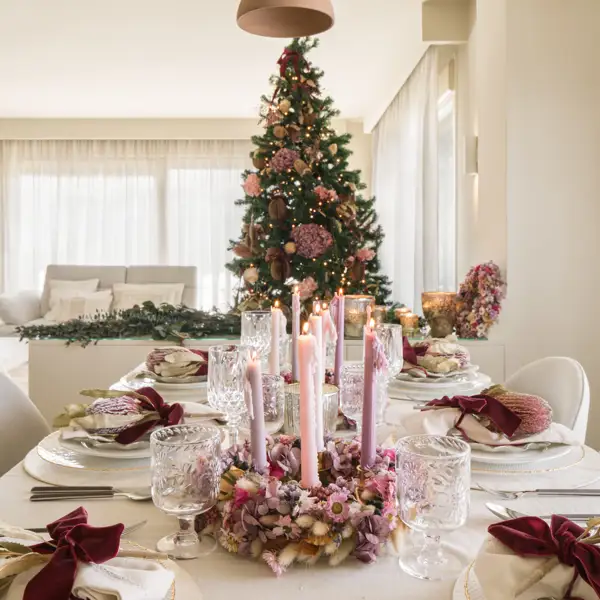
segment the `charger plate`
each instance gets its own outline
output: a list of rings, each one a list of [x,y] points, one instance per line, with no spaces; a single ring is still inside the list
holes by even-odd
[[[554,445],[547,447],[526,449],[512,446],[492,447],[481,444],[471,444],[471,456],[474,463],[485,465],[531,465],[553,460],[571,453],[574,447],[567,445]]]
[[[92,442],[88,440],[68,439],[66,440],[59,437],[59,444],[64,448],[75,453],[88,456],[108,458],[114,460],[150,459],[151,453],[149,442],[135,442],[128,447],[130,445],[124,445],[113,442],[100,442],[96,445],[92,445]]]

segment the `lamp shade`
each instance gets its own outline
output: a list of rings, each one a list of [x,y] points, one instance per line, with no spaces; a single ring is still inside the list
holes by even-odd
[[[300,37],[318,34],[330,29],[334,22],[334,13],[331,0],[241,0],[237,14],[237,23],[240,28],[255,35],[279,38]]]

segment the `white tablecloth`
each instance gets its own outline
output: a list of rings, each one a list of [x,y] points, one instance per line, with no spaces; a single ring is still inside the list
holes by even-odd
[[[427,582],[411,578],[399,569],[397,557],[390,554],[381,557],[375,564],[365,565],[351,558],[335,569],[324,564],[313,567],[294,566],[278,580],[264,563],[238,557],[218,548],[216,552],[207,557],[190,561],[183,561],[179,564],[193,576],[203,594],[203,600],[219,600],[227,598],[242,598],[250,600],[291,600],[327,598],[343,598],[347,600],[451,599],[454,582]],[[131,535],[131,540],[152,548],[158,539],[176,528],[175,519],[166,516],[155,508],[151,502],[138,503],[122,499],[70,501],[32,503],[28,501],[29,488],[39,483],[26,474],[20,464],[0,479],[0,519],[24,527],[40,527],[66,514],[81,504],[89,511],[91,524],[99,526],[121,522],[128,524],[148,518],[148,525]],[[504,503],[481,492],[472,492],[471,514],[465,527],[446,535],[443,539],[472,559],[483,541],[488,526],[498,520],[484,507],[484,502]],[[536,497],[532,496],[508,503],[511,508],[530,514],[544,514],[554,512],[598,512],[599,497]],[[392,401],[387,417],[395,421],[403,413],[412,411],[412,402]],[[562,470],[545,474],[545,487],[561,487]],[[486,484],[501,487],[509,481],[515,485],[515,477],[495,476],[486,478]],[[527,486],[528,475],[520,475],[518,483]],[[177,600],[198,600],[194,598],[177,596]],[[600,487],[600,483],[590,483],[590,487]],[[478,475],[474,472],[472,481],[477,481]],[[589,473],[589,482],[595,473]],[[600,470],[596,475],[600,481]]]

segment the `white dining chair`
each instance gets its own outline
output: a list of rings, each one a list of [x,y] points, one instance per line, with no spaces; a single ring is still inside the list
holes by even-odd
[[[51,432],[47,423],[37,408],[30,399],[6,373],[0,372],[0,476],[8,471],[26,456],[29,451],[36,446],[38,442]]]
[[[530,363],[522,367],[506,381],[505,387],[513,391],[537,395],[547,400],[553,410],[553,420],[566,426],[573,430],[579,440],[584,444],[587,430],[590,402],[590,392],[588,380],[584,370],[580,363],[573,359],[565,357],[546,357]]]

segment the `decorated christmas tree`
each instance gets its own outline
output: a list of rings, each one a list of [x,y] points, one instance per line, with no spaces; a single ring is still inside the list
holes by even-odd
[[[262,96],[261,122],[265,128],[265,134],[251,138],[256,147],[252,154],[254,169],[243,173],[244,198],[236,202],[246,207],[240,239],[230,241],[235,257],[226,267],[242,279],[237,304],[240,311],[269,305],[278,297],[284,306],[289,306],[294,285],[298,285],[301,298],[305,303],[314,298],[329,299],[337,289],[343,288],[346,294],[369,294],[375,296],[378,304],[384,304],[389,294],[389,280],[379,273],[378,253],[383,237],[381,226],[377,225],[373,198],[363,198],[360,193],[366,186],[360,179],[360,171],[348,169],[350,134],[337,135],[330,122],[340,113],[333,106],[333,100],[321,94],[322,71],[311,64],[305,55],[318,45],[318,39],[293,39],[278,61],[279,73],[270,79],[275,89],[272,96]]]

